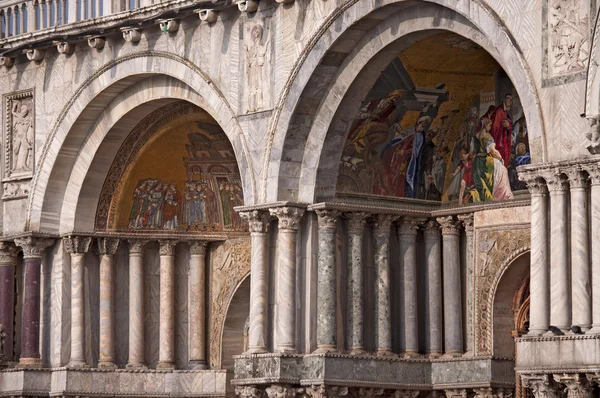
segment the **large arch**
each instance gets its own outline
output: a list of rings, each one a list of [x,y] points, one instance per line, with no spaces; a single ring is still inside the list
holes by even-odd
[[[544,126],[537,92],[522,53],[507,29],[491,10],[478,1],[464,3],[447,0],[417,1],[388,0],[374,3],[352,2],[337,10],[328,19],[324,27],[316,34],[293,73],[269,130],[270,136],[265,160],[263,182],[269,182],[261,193],[267,201],[286,200],[313,201],[317,195],[328,196],[328,188],[334,187],[339,157],[322,150],[326,148],[341,154],[340,133],[327,137],[338,122],[344,123],[343,114],[348,111],[343,102],[361,103],[368,86],[361,71],[370,64],[375,71],[397,54],[396,40],[404,38],[410,41],[429,31],[447,30],[458,32],[479,44],[495,58],[508,74],[524,103],[531,104],[524,110],[531,133],[530,138],[534,161],[541,162],[546,158]],[[318,168],[326,183],[321,185],[317,176]]]
[[[596,118],[600,116],[600,77],[598,68],[600,64],[600,51],[598,51],[598,47],[600,39],[600,10],[597,15],[590,49],[591,51],[588,63],[588,69],[586,89],[584,116],[588,118]]]
[[[84,178],[93,159],[89,154],[96,154],[106,133],[111,125],[99,119],[107,106],[129,87],[152,76],[166,76],[178,82],[174,87],[193,92],[187,97],[213,117],[222,128],[232,144],[242,175],[245,204],[253,204],[255,200],[255,184],[253,168],[248,153],[247,143],[233,111],[222,94],[213,85],[207,75],[190,62],[180,57],[164,52],[149,51],[133,54],[115,59],[101,68],[78,88],[72,98],[64,107],[47,139],[33,180],[32,191],[28,204],[27,229],[33,231],[55,232],[59,230],[63,201],[67,192],[78,191],[77,187],[67,187],[66,181],[72,182],[80,181]],[[71,223],[73,210],[68,210],[68,217],[62,227]],[[81,156],[81,169],[72,168]],[[87,131],[94,130],[95,135],[88,137]],[[78,149],[82,147],[86,147],[87,155]],[[153,94],[146,102],[155,99]],[[71,169],[77,175],[71,176]]]

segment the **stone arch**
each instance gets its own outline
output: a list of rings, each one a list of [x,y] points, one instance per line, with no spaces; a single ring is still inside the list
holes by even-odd
[[[337,163],[341,154],[340,132],[329,134],[344,118],[350,108],[343,103],[359,104],[366,93],[363,70],[368,63],[376,70],[389,62],[397,53],[393,43],[412,34],[414,39],[427,32],[445,30],[458,31],[484,48],[499,62],[512,80],[524,103],[532,104],[525,111],[532,134],[530,140],[536,161],[544,161],[546,156],[544,126],[537,92],[522,53],[512,37],[495,13],[478,1],[459,3],[448,0],[436,0],[418,3],[394,0],[372,3],[350,2],[335,11],[309,44],[292,74],[270,126],[263,182],[269,181],[261,194],[268,200],[295,200],[312,202],[316,196],[328,196],[337,176]],[[335,153],[325,152],[325,147]]]
[[[59,229],[60,209],[53,209],[52,204],[62,203],[67,189],[65,173],[70,173],[76,160],[82,153],[73,149],[81,147],[86,140],[86,134],[98,119],[104,109],[122,92],[128,87],[150,76],[164,75],[178,81],[195,93],[195,104],[212,116],[225,132],[233,147],[242,176],[245,204],[253,204],[255,200],[255,185],[253,167],[250,161],[247,144],[240,126],[231,107],[206,74],[192,63],[178,56],[165,52],[147,51],[117,58],[105,65],[81,84],[72,97],[64,106],[46,140],[32,184],[32,191],[28,204],[26,229],[33,231],[53,232]],[[92,153],[96,153],[101,141],[87,140],[94,145]],[[76,170],[73,172],[86,174],[88,170]]]
[[[600,31],[600,10],[596,18],[596,19],[591,46],[591,51],[588,63],[588,71],[586,85],[585,107],[583,116],[587,118],[596,118],[600,116],[600,77],[598,68],[600,63],[600,52],[598,50]]]
[[[224,320],[221,338],[221,368],[229,371],[233,371],[234,362],[232,356],[242,354],[244,350],[244,331],[249,314],[250,290],[250,279],[248,274],[238,285],[227,306],[227,314]]]

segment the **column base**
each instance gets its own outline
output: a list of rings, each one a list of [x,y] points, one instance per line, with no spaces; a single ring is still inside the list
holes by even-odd
[[[147,365],[146,365],[143,363],[129,363],[126,365],[126,369],[143,370],[148,369]]]
[[[313,354],[323,354],[337,351],[335,346],[331,345],[320,345],[314,352],[313,350]]]
[[[383,357],[391,357],[396,355],[390,350],[392,349],[378,349],[376,352],[376,356]]]
[[[297,351],[295,347],[291,346],[279,346],[276,351],[280,353],[289,354],[293,354],[297,353]]]
[[[443,356],[443,352],[441,351],[433,351],[426,354],[427,359],[428,358],[435,359],[440,358]]]
[[[365,349],[362,347],[352,347],[350,350],[350,355],[364,355],[367,353]]]
[[[454,350],[450,350],[446,352],[445,353],[442,357],[443,358],[448,359],[461,357],[463,356],[463,352],[461,351]]]
[[[69,362],[66,367],[70,369],[86,369],[91,367],[86,363],[81,361],[72,361],[74,362]]]
[[[248,351],[246,352],[249,354],[257,354],[268,353],[268,351],[266,347],[264,346],[259,346],[255,347],[249,347]]]
[[[20,358],[18,363],[17,368],[32,368],[37,369],[42,368],[42,363],[41,358]]]
[[[466,352],[461,356],[468,358],[476,356],[475,355],[473,351],[468,351]]]
[[[208,369],[208,367],[206,361],[196,360],[191,360],[188,365],[188,369],[193,370],[204,370]]]
[[[420,358],[423,356],[417,352],[419,351],[414,350],[410,350],[402,353],[402,357],[406,359],[419,358]]]
[[[172,362],[162,361],[157,364],[157,369],[164,370],[174,370],[175,368],[175,364]]]
[[[106,369],[108,370],[112,369],[116,369],[119,367],[111,361],[99,361],[98,364],[98,368],[102,369]]]

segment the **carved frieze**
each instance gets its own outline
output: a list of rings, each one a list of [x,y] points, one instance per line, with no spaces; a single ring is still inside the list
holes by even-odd
[[[34,168],[34,141],[35,143],[34,126],[35,121],[34,112],[34,97],[33,90],[27,90],[4,95],[5,119],[5,173],[4,180],[7,181],[27,179],[32,177]],[[11,186],[6,188],[12,189],[12,194],[8,196],[16,196],[18,191],[23,192],[24,188]]]
[[[4,200],[19,199],[28,197],[30,191],[31,183],[31,179],[26,180],[5,182],[3,185],[3,190],[2,199]]]

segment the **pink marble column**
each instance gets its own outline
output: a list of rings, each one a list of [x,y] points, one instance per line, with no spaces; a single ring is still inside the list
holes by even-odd
[[[296,242],[299,223],[305,210],[297,207],[278,207],[270,209],[271,215],[277,217],[278,221],[277,262],[277,269],[278,280],[276,296],[277,314],[277,318],[275,321],[275,331],[276,351],[293,353],[296,352]]]
[[[98,238],[97,241],[97,250],[100,257],[100,267],[99,271],[100,287],[100,302],[99,306],[100,318],[100,348],[98,368],[112,369],[116,368],[115,362],[114,313],[114,271],[113,258],[119,246],[119,239]]]
[[[127,368],[140,369],[145,369],[144,350],[145,341],[144,336],[144,288],[143,255],[144,247],[147,241],[141,240],[129,240],[129,338],[129,354]]]
[[[29,236],[15,239],[15,244],[23,249],[24,259],[24,281],[22,321],[21,344],[21,356],[19,362],[19,367],[28,368],[41,368],[42,364],[40,352],[40,311],[41,299],[40,295],[41,279],[41,262],[45,249],[54,243],[54,239],[49,239],[37,238]]]
[[[85,361],[85,352],[84,348],[85,340],[84,315],[84,280],[85,254],[89,249],[91,242],[91,237],[73,236],[63,238],[65,250],[70,254],[71,262],[71,355],[68,367],[75,367],[79,368],[88,366]]]
[[[171,240],[160,240],[160,304],[159,353],[159,362],[157,366],[158,369],[175,369],[175,264],[174,251],[177,241]]]
[[[17,261],[18,248],[12,242],[0,242],[0,324],[4,325],[4,331],[5,335],[4,344],[4,355],[7,362],[12,362],[13,358],[14,310],[14,300],[15,268]]]
[[[188,280],[188,296],[189,358],[189,368],[198,370],[198,369],[207,369],[206,352],[206,268],[205,259],[207,243],[195,241],[190,243],[190,262]]]

